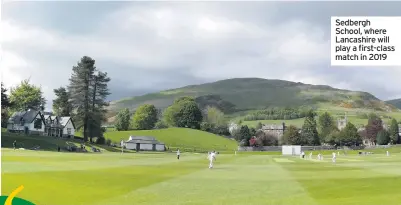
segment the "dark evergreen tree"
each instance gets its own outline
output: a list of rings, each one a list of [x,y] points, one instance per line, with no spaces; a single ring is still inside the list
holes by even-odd
[[[306,113],[306,115],[303,126],[302,125],[301,136],[301,145],[319,145],[320,143],[320,141],[317,129],[317,124],[315,119],[316,113],[312,110],[310,110],[310,111]]]
[[[390,142],[390,138],[389,134],[386,130],[382,129],[384,130],[380,130],[377,135],[376,141],[378,145],[386,145]]]
[[[393,144],[397,144],[400,143],[399,128],[397,121],[394,119],[392,119],[389,130],[390,137],[391,141]]]
[[[62,87],[61,87],[57,89],[54,89],[54,92],[56,96],[56,99],[53,100],[53,110],[56,115],[63,116],[70,116],[71,111],[72,109],[71,105],[69,101],[69,97],[66,88]]]
[[[70,79],[70,83],[68,87],[69,99],[71,106],[74,111],[74,120],[78,127],[83,127],[84,140],[87,141],[89,136],[92,141],[92,137],[101,137],[102,135],[101,123],[105,120],[106,109],[105,108],[108,104],[105,100],[108,95],[110,94],[107,85],[110,80],[106,73],[96,71],[95,60],[85,55],[73,68],[73,72]]]
[[[7,92],[7,89],[5,88],[3,83],[1,81],[1,109],[9,108],[10,106],[10,102],[8,96],[6,92]]]

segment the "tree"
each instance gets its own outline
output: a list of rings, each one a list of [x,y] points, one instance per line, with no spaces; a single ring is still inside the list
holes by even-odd
[[[301,136],[301,145],[319,145],[320,143],[319,135],[318,134],[316,121],[315,119],[316,113],[311,110],[310,111],[306,113],[306,115],[303,126],[302,125]]]
[[[362,139],[358,132],[357,128],[350,122],[348,122],[343,130],[342,129],[337,137],[337,141],[340,145],[347,146],[352,146],[356,145],[356,146],[362,143]]]
[[[332,116],[327,112],[326,112],[322,114],[321,114],[318,119],[319,130],[320,136],[320,140],[321,142],[325,142],[325,140],[330,133],[336,128],[335,126],[335,122]]]
[[[390,139],[393,144],[397,144],[400,143],[399,128],[397,121],[394,119],[392,119],[391,122],[389,130]]]
[[[303,142],[302,141],[301,136],[299,132],[298,128],[292,125],[290,125],[285,131],[283,137],[283,144],[292,145],[302,145]]]
[[[168,125],[162,120],[158,120],[155,125],[155,129],[161,129],[168,128]]]
[[[40,109],[40,107],[45,105],[46,101],[44,97],[43,98],[43,93],[40,87],[30,84],[29,80],[24,80],[18,85],[10,90],[10,101],[13,106],[12,108],[17,111],[19,111],[24,110],[28,108],[32,108],[38,110]]]
[[[88,125],[89,127],[89,136],[92,143],[92,137],[103,137],[103,133],[106,131],[102,128],[101,124],[107,120],[106,116],[107,112],[106,106],[110,105],[106,101],[107,96],[111,94],[110,93],[108,88],[108,84],[111,79],[107,76],[107,72],[102,72],[95,69],[94,75],[92,77],[90,85],[91,85],[91,100],[92,106],[91,104],[90,120]]]
[[[382,121],[379,116],[376,115],[372,113],[370,115],[369,113],[368,123],[366,126],[366,138],[370,140],[371,142],[375,142],[377,137],[377,135],[382,129],[383,131]]]
[[[261,122],[258,122],[256,126],[256,130],[260,130],[262,127],[263,126]]]
[[[133,129],[140,130],[149,130],[155,128],[155,125],[158,119],[158,112],[155,106],[150,104],[145,104],[141,106],[136,110],[136,111],[133,118]]]
[[[7,127],[7,123],[10,116],[9,113],[10,102],[7,93],[7,89],[5,88],[3,83],[1,81],[1,127],[5,128]]]
[[[249,128],[247,125],[242,125],[237,132],[234,133],[234,137],[237,141],[241,141],[244,140],[245,142],[244,146],[248,146],[249,145],[249,141],[251,138],[251,136]]]
[[[73,117],[78,127],[83,127],[84,140],[87,141],[89,136],[91,141],[94,136],[101,137],[103,133],[101,127],[101,123],[105,120],[106,108],[108,104],[105,100],[109,94],[108,83],[110,79],[107,74],[96,70],[95,64],[95,60],[87,56],[83,56],[80,60],[72,69],[72,74],[70,79],[70,83],[68,87],[69,99],[72,108],[75,112]]]
[[[54,92],[56,96],[56,99],[53,100],[53,110],[56,115],[63,116],[70,116],[72,108],[70,103],[69,101],[69,97],[66,88],[62,87],[61,87],[57,89],[54,89]]]
[[[205,110],[206,115],[205,117],[207,122],[213,124],[217,126],[220,125],[225,124],[225,122],[224,113],[217,108],[209,106],[207,106]]]
[[[386,130],[382,129],[384,130],[380,130],[377,135],[376,141],[378,145],[386,145],[390,142],[390,138],[389,134]]]
[[[278,144],[278,139],[274,136],[270,134],[266,133],[261,130],[259,130],[255,132],[256,138],[256,145],[259,146],[277,146]]]
[[[251,139],[249,141],[249,145],[253,147],[256,146],[256,137],[251,137]]]
[[[169,124],[170,126],[181,127],[185,127],[195,129],[200,129],[200,125],[202,121],[203,117],[201,111],[196,103],[193,98],[189,97],[183,97],[174,101],[174,103],[166,109],[163,115],[165,122]]]
[[[5,88],[3,83],[1,81],[1,109],[5,109],[10,107],[10,102],[8,96],[6,92],[7,92],[7,89]]]
[[[130,128],[130,124],[131,116],[128,108],[125,108],[118,112],[117,117],[116,115],[116,120],[115,127],[117,131],[126,131]]]
[[[340,131],[337,129],[334,130],[326,136],[325,140],[324,141],[329,144],[332,145],[340,144]]]

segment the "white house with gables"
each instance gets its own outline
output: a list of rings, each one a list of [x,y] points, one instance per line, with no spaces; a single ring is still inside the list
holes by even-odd
[[[10,132],[14,132],[23,133],[31,135],[39,135],[59,137],[73,137],[75,133],[75,126],[73,122],[71,117],[63,117],[48,115],[43,115],[41,111],[39,111],[32,109],[28,109],[27,111],[19,112],[14,113],[8,120],[7,129]]]
[[[43,116],[40,112],[32,109],[28,109],[28,110],[21,112],[15,112],[9,119],[7,125],[7,130],[10,132],[15,132],[28,134],[35,135],[40,135],[44,132],[45,126],[45,122]]]

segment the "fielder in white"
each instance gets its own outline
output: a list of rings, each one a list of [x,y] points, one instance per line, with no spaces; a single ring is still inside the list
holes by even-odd
[[[336,161],[336,153],[334,151],[332,154],[332,162],[335,163]]]
[[[124,149],[124,141],[122,139],[120,143],[121,147],[121,153],[123,153]]]
[[[208,155],[209,165],[209,169],[213,168],[213,163],[216,159],[216,154],[214,150],[213,152],[212,152]]]
[[[309,157],[309,159],[312,159],[312,152],[310,152]]]
[[[323,158],[321,158],[321,154],[319,153],[317,157],[319,161],[320,160]]]
[[[386,151],[386,155],[389,156],[390,156],[390,155],[389,151]]]
[[[177,158],[179,161],[180,157],[180,150],[178,148],[177,153]]]

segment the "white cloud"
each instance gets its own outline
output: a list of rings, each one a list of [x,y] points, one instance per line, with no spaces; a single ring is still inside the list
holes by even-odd
[[[196,83],[198,79],[213,80],[237,77],[259,77],[291,80],[315,84],[327,84],[349,89],[360,88],[378,95],[381,89],[387,91],[389,96],[397,92],[401,93],[401,89],[391,84],[382,85],[383,82],[397,80],[394,74],[401,74],[399,68],[371,71],[376,74],[380,72],[383,77],[370,80],[373,85],[365,84],[359,72],[354,67],[347,70],[329,67],[329,44],[328,31],[325,26],[304,20],[300,17],[280,19],[275,2],[262,8],[259,4],[186,3],[134,4],[110,13],[105,13],[98,23],[87,33],[65,33],[62,29],[55,30],[9,18],[1,22],[2,33],[1,40],[4,51],[2,70],[9,81],[5,84],[15,84],[32,74],[33,82],[41,84],[50,102],[54,96],[51,90],[67,83],[71,72],[71,67],[84,55],[88,55],[96,59],[99,69],[106,70],[112,78],[112,84],[127,88],[123,92],[129,91],[131,87],[142,88],[163,89],[164,82],[176,82],[170,86],[181,86],[183,81]],[[195,79],[184,81],[182,76]],[[47,80],[43,80],[44,73]]]

